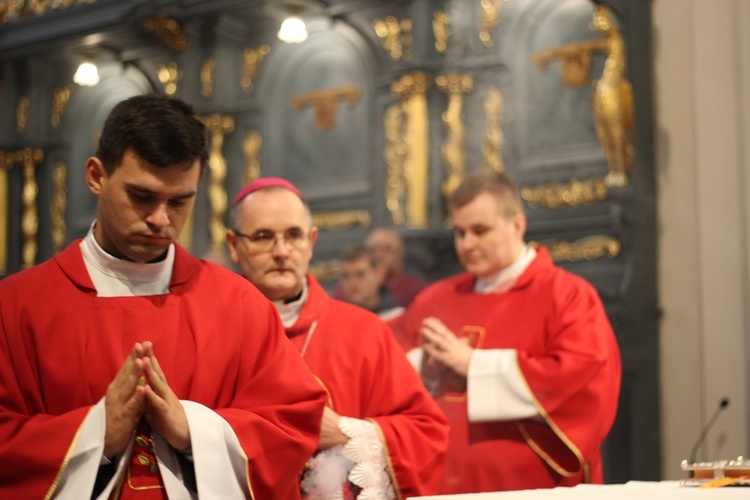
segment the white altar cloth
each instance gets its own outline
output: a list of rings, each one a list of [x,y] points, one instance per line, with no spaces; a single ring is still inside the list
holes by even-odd
[[[731,486],[720,488],[709,488],[703,489],[687,486],[680,486],[678,481],[663,481],[659,482],[637,481],[631,481],[624,484],[602,485],[581,484],[574,487],[560,487],[552,489],[543,489],[502,492],[447,495],[416,497],[422,500],[653,500],[690,500],[694,499],[707,500],[750,500],[750,487]]]

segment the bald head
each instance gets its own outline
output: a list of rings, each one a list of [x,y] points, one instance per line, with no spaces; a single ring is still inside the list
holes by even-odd
[[[404,252],[402,237],[394,230],[383,228],[376,228],[370,232],[366,240],[366,246],[370,249],[378,267],[384,271],[386,275],[392,272],[401,272],[403,268]]]

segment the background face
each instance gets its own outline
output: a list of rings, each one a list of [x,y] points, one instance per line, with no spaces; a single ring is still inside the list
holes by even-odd
[[[370,249],[379,268],[386,274],[392,271],[400,271],[402,266],[402,251],[401,244],[397,235],[389,231],[383,230],[374,230],[367,238],[366,244]]]
[[[463,206],[453,210],[452,216],[454,228],[455,245],[458,257],[465,269],[475,276],[482,278],[491,276],[513,263],[519,256],[524,246],[523,239],[525,228],[525,219],[522,213],[510,218],[500,214],[497,200],[490,193],[481,193],[475,199]]]
[[[379,286],[380,286],[378,272],[370,263],[369,259],[363,258],[356,261],[346,262],[342,261],[341,266],[341,270],[340,285],[346,299],[351,302],[364,307],[372,307],[377,306]]]
[[[86,165],[86,178],[90,189],[98,198],[95,237],[100,246],[109,254],[121,259],[138,262],[150,262],[162,256],[179,235],[193,208],[200,175],[200,164],[198,160],[189,166],[177,165],[162,168],[152,165],[138,156],[131,150],[127,150],[120,165],[109,176],[105,172],[103,166],[97,158],[90,158]]]
[[[318,230],[310,227],[309,219],[303,202],[297,195],[287,189],[268,189],[254,192],[241,201],[242,216],[237,231],[250,235],[262,230],[277,234],[277,240],[270,251],[258,251],[253,248],[248,239],[234,235],[230,232],[227,239],[232,260],[241,266],[244,276],[251,281],[269,300],[279,300],[293,297],[302,289]],[[291,249],[279,237],[294,228],[301,229],[307,237],[297,249]]]

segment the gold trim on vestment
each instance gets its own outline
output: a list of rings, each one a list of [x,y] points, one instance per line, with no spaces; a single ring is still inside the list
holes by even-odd
[[[561,431],[537,399],[523,373],[518,365],[517,350],[516,353],[516,363],[520,375],[540,415],[556,436],[577,458],[579,462],[579,468],[575,471],[568,471],[554,461],[551,456],[544,451],[531,437],[526,430],[522,422],[516,422],[516,425],[526,442],[539,457],[556,472],[564,477],[572,477],[579,473],[588,466],[584,460],[583,455],[573,442]]]
[[[86,419],[93,408],[93,405],[89,410],[79,426],[67,451],[57,475],[50,488],[44,498],[47,500],[51,499],[71,458],[74,449],[77,443],[81,430],[81,428]]]
[[[314,377],[324,390],[326,392],[327,396],[327,406],[333,410],[335,409],[331,393],[325,384],[318,376],[313,374]]]

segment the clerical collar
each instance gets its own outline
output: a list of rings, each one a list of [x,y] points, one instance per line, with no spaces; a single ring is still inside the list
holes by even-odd
[[[514,263],[498,272],[496,275],[485,278],[478,278],[475,283],[474,288],[474,292],[483,294],[492,293],[501,293],[509,290],[536,257],[536,252],[534,248],[525,245],[524,249]]]
[[[294,325],[299,317],[300,312],[306,301],[309,294],[309,288],[306,278],[303,283],[303,287],[299,295],[290,301],[287,301],[283,299],[272,302],[276,307],[281,317],[284,328],[288,328]]]
[[[81,242],[80,247],[87,270],[99,297],[125,297],[168,294],[173,268],[175,253],[174,244],[170,245],[167,252],[166,258],[159,262],[149,263],[130,262],[114,257],[103,250],[96,240],[94,234],[95,220],[86,236]]]

